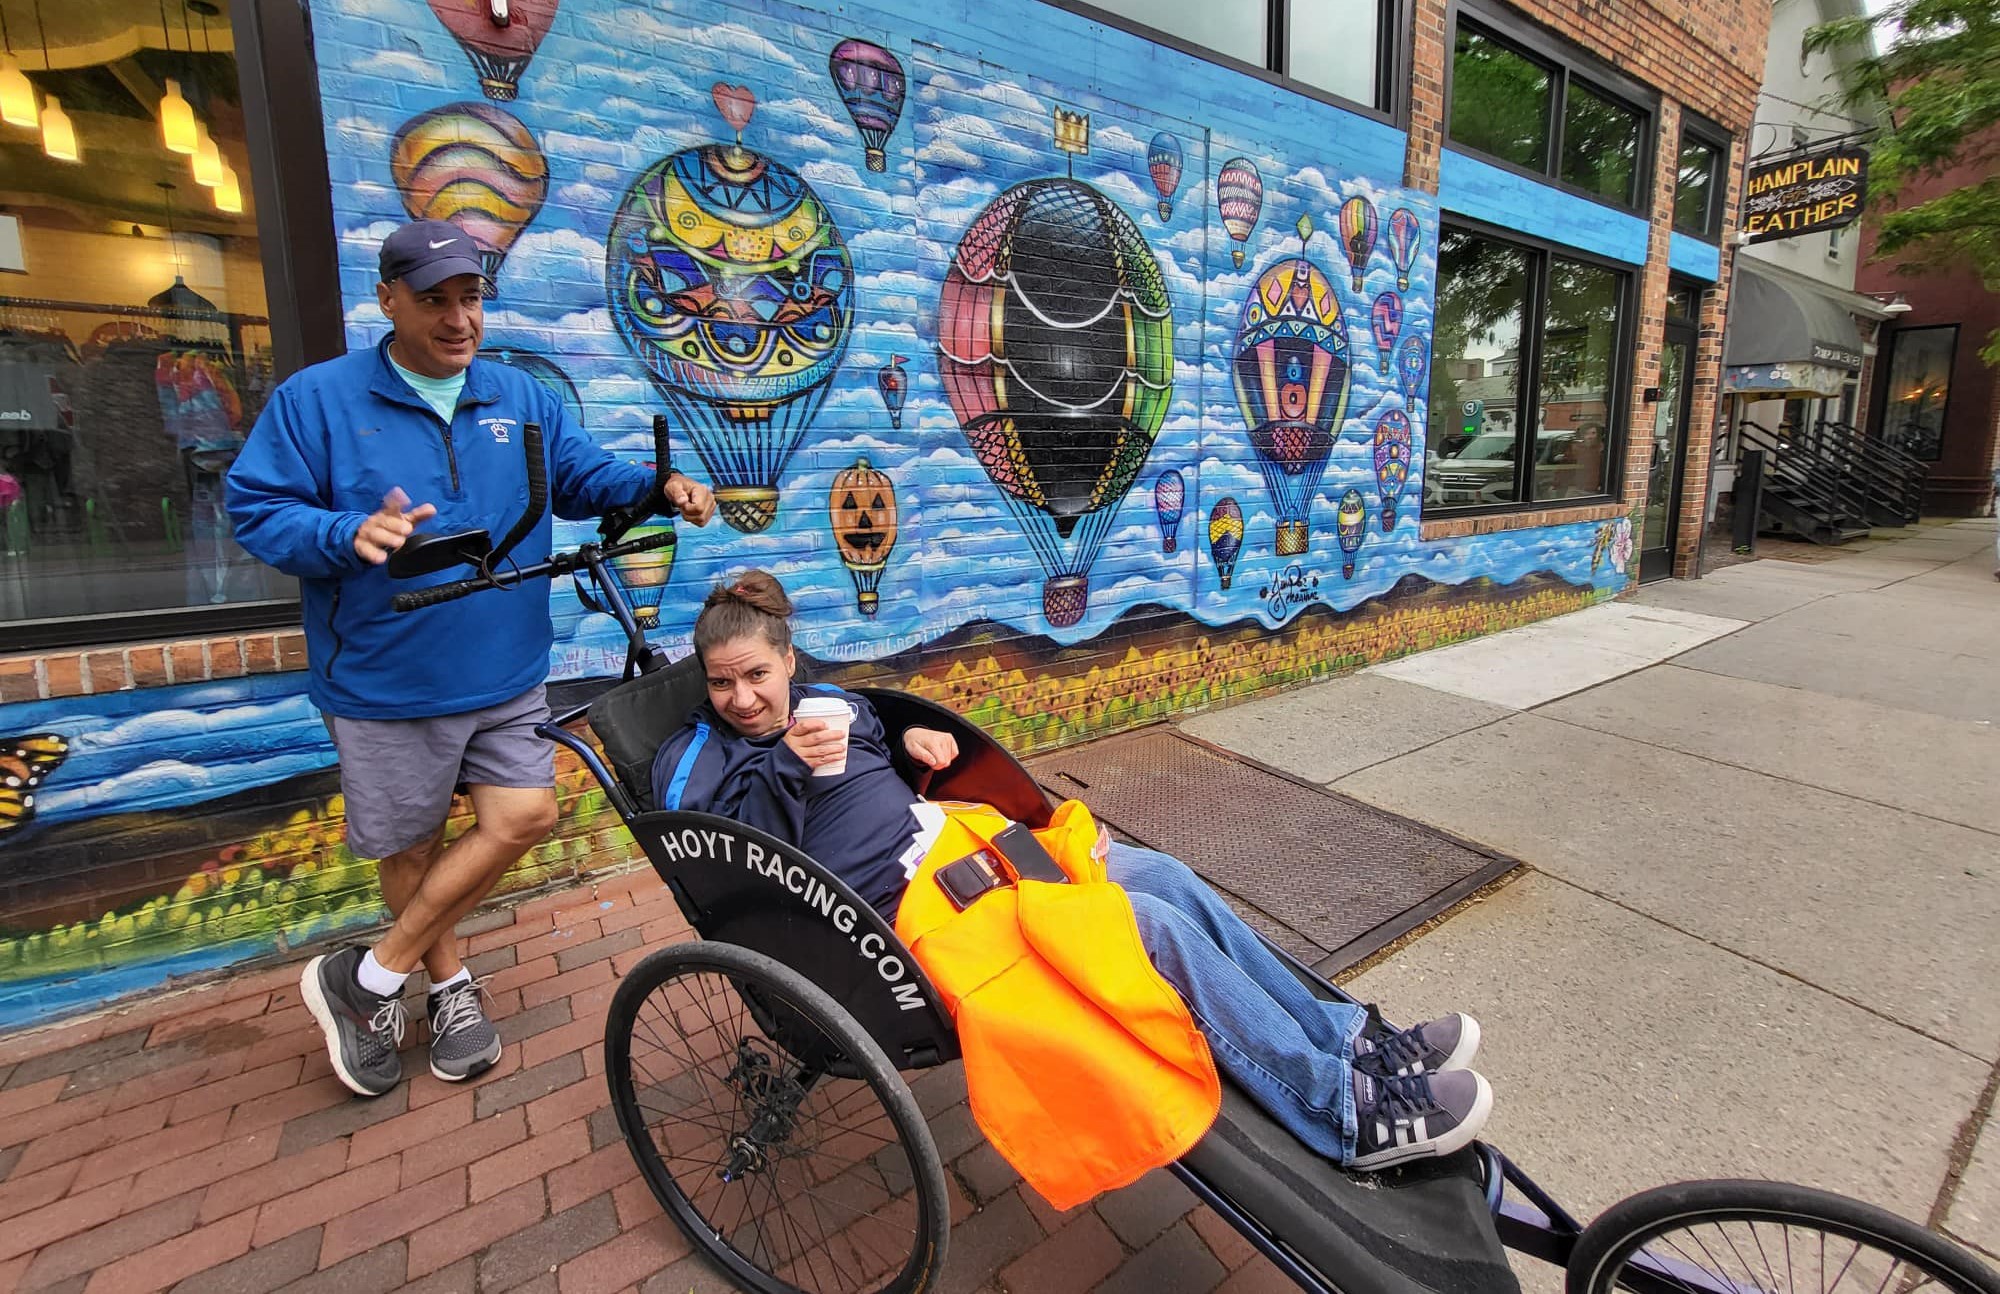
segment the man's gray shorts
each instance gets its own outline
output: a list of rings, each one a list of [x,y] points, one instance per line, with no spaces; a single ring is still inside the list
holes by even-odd
[[[554,786],[554,746],[533,730],[550,716],[544,686],[538,685],[519,696],[488,707],[459,714],[404,720],[372,720],[323,715],[338,752],[349,847],[360,858],[382,858],[426,841],[444,825],[457,784],[541,789]]]

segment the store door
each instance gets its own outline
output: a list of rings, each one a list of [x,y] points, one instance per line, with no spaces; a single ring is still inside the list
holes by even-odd
[[[1692,399],[1691,373],[1697,333],[1691,320],[1668,319],[1660,362],[1660,398],[1655,407],[1640,560],[1641,582],[1672,576]]]

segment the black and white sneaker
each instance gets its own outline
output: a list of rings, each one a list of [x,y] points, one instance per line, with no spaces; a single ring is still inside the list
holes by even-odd
[[[430,1049],[430,1069],[434,1076],[446,1082],[464,1081],[488,1070],[499,1060],[503,1042],[482,1009],[483,981],[474,979],[428,994],[428,1013],[432,1039]]]
[[[1485,1123],[1492,1108],[1492,1091],[1484,1078],[1473,1071],[1461,1070],[1425,1075],[1379,1078],[1356,1068],[1353,1079],[1359,1125],[1355,1157],[1348,1166],[1357,1170],[1375,1170],[1418,1159],[1448,1155],[1471,1143]]]
[[[1354,1065],[1378,1077],[1408,1076],[1468,1069],[1482,1041],[1480,1027],[1474,1018],[1460,1011],[1398,1031],[1388,1029],[1372,1012],[1368,1024],[1355,1042]]]
[[[302,998],[325,1035],[334,1073],[352,1092],[372,1098],[391,1091],[403,1076],[398,1049],[405,1031],[406,1013],[401,997],[375,995],[361,986],[355,973],[366,950],[351,945],[332,954],[316,956],[305,967],[301,980]]]

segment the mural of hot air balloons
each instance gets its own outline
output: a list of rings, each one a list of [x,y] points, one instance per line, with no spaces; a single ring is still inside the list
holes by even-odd
[[[858,609],[866,616],[876,616],[879,606],[879,586],[897,536],[898,509],[892,481],[864,456],[834,476],[828,499],[830,522],[838,553],[856,588]]]
[[[711,475],[720,513],[733,528],[750,534],[770,527],[778,511],[777,481],[822,402],[844,355],[852,326],[853,272],[847,245],[819,196],[793,170],[739,144],[706,144],[678,152],[643,171],[624,196],[607,238],[606,290],[612,319],[622,338],[645,365]],[[728,88],[747,125],[749,92],[738,87]]]
[[[1392,359],[1395,342],[1400,333],[1403,312],[1401,300],[1394,292],[1384,292],[1377,297],[1371,310],[1371,329],[1382,363],[1386,366]]]
[[[658,626],[661,604],[675,560],[676,544],[669,542],[660,548],[617,556],[608,562],[609,570],[631,608],[635,620],[641,629],[649,631]],[[632,527],[624,536],[624,540],[635,540],[662,533],[673,533],[673,526],[669,521]]]
[[[1410,272],[1421,244],[1421,228],[1417,216],[1408,208],[1399,207],[1391,215],[1388,226],[1389,248],[1393,260],[1398,270],[1398,289],[1407,291],[1410,281]]]
[[[976,217],[955,249],[941,292],[938,323],[939,373],[949,402],[970,446],[1011,510],[1047,574],[1042,609],[1050,625],[1063,628],[1080,622],[1088,605],[1088,573],[1117,509],[1149,453],[1170,401],[1173,374],[1172,307],[1158,263],[1136,225],[1108,197],[1072,178],[1051,177],[1023,182],[1001,193]]]
[[[478,351],[478,357],[518,369],[534,378],[560,398],[567,413],[580,429],[584,426],[584,409],[581,397],[573,382],[564,370],[546,357],[534,352],[514,347],[488,347]]]
[[[495,101],[514,101],[519,79],[542,40],[546,37],[558,7],[558,0],[509,0],[506,22],[494,22],[490,0],[429,0],[429,8],[463,48],[480,79],[483,93]]]
[[[1362,290],[1368,260],[1376,240],[1377,230],[1377,215],[1375,207],[1366,197],[1358,196],[1348,200],[1341,208],[1339,216],[1340,238],[1352,270],[1351,285],[1356,293]]]
[[[458,102],[411,117],[397,132],[391,150],[391,172],[407,212],[414,219],[449,220],[467,233],[480,250],[485,279],[484,295],[494,297],[500,268],[509,249],[540,210],[548,192],[549,174],[546,160],[529,130],[504,109],[480,102]]]
[[[900,430],[902,425],[902,411],[906,403],[908,391],[908,376],[901,366],[907,362],[905,357],[893,355],[888,363],[876,371],[876,383],[878,391],[890,415],[893,429]]]
[[[1389,410],[1378,421],[1374,438],[1374,465],[1382,504],[1381,525],[1385,533],[1393,532],[1396,516],[1396,504],[1410,471],[1412,456],[1412,429],[1407,416],[1399,410]]]
[[[1244,522],[1240,506],[1233,497],[1224,497],[1212,508],[1208,529],[1210,555],[1220,577],[1221,587],[1225,590],[1230,588],[1234,569],[1240,552],[1244,529]]]
[[[1337,531],[1339,545],[1343,553],[1343,576],[1352,580],[1355,570],[1355,556],[1365,537],[1366,521],[1365,501],[1359,490],[1350,488],[1342,496],[1337,509]]]
[[[904,68],[891,52],[875,44],[857,39],[844,40],[836,46],[829,57],[829,70],[845,107],[863,140],[867,170],[879,173],[886,170],[885,144],[898,123],[904,102],[907,84]]]
[[[1179,469],[1167,469],[1156,478],[1154,489],[1155,509],[1162,535],[1162,552],[1170,554],[1177,550],[1177,537],[1185,502],[1185,478]]]
[[[1309,510],[1344,418],[1349,391],[1349,347],[1341,307],[1326,271],[1306,257],[1313,225],[1308,217],[1300,220],[1301,249],[1260,272],[1244,308],[1234,347],[1232,370],[1234,388],[1262,474],[1278,510],[1276,553],[1283,557],[1304,554],[1310,545]]]
[[[1181,144],[1175,136],[1167,132],[1160,132],[1154,136],[1149,147],[1147,160],[1149,173],[1160,199],[1158,206],[1159,218],[1164,221],[1171,219],[1173,207],[1172,200],[1180,184],[1183,170],[1183,154]]]
[[[1405,340],[1398,355],[1397,374],[1406,408],[1414,409],[1419,395],[1423,393],[1426,368],[1424,349],[1421,338],[1413,336]]]
[[[1226,230],[1237,245],[1231,251],[1233,263],[1238,269],[1244,265],[1246,245],[1260,218],[1264,193],[1262,177],[1253,163],[1239,156],[1225,163],[1217,179],[1217,198],[1220,215]]]

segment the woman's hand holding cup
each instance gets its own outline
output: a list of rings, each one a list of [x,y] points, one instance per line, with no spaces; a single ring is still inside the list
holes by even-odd
[[[833,776],[845,772],[849,727],[854,713],[846,701],[829,697],[808,697],[794,706],[794,722],[785,735],[784,741],[813,771],[813,776]]]

